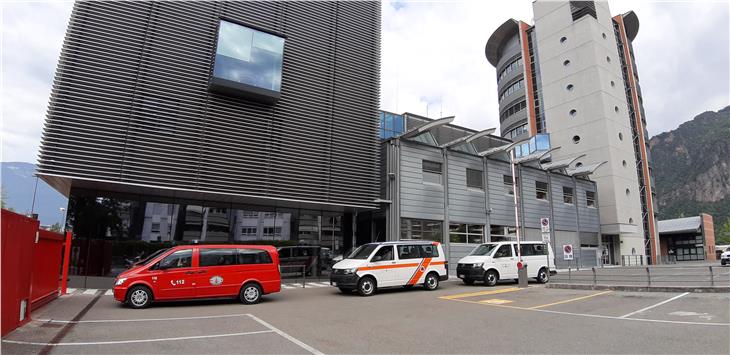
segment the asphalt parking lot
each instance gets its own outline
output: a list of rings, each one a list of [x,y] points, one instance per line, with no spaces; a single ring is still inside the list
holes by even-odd
[[[534,284],[524,290],[507,283],[491,288],[479,285],[469,286],[449,281],[433,293],[417,288],[407,290],[386,290],[372,297],[341,294],[337,289],[321,284],[303,289],[284,289],[280,294],[268,295],[259,305],[247,306],[228,300],[164,303],[142,310],[133,310],[122,306],[103,291],[79,292],[62,297],[34,313],[32,322],[3,338],[2,351],[8,354],[65,353],[83,354],[120,353],[190,354],[199,353],[305,354],[310,353],[611,353],[728,353],[730,349],[730,294],[646,293],[550,289]]]

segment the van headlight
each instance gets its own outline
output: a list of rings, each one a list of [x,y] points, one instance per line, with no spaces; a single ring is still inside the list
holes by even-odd
[[[342,272],[345,275],[354,274],[357,270],[357,268],[351,268],[349,269],[343,269]]]
[[[119,286],[123,284],[127,279],[128,278],[120,278],[116,280],[115,285],[115,286]]]
[[[476,268],[482,268],[483,264],[484,263],[476,263],[471,265],[473,266],[471,267]]]

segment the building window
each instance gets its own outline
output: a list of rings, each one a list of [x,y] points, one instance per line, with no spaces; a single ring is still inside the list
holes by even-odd
[[[581,140],[580,136],[576,135],[574,135],[572,139],[572,140],[574,144],[578,144],[580,141]]]
[[[480,170],[468,169],[467,167],[466,172],[467,187],[471,188],[480,189],[484,189],[483,180],[483,172]]]
[[[507,241],[511,241],[516,240],[516,229],[515,227],[496,225],[490,225],[490,236],[491,242]]]
[[[499,102],[503,101],[504,98],[519,90],[524,87],[524,79],[521,79],[511,85],[501,93],[499,100]]]
[[[570,65],[570,60],[565,60],[563,63],[564,66],[566,67]]]
[[[404,117],[401,115],[394,114],[387,112],[380,111],[380,138],[385,139],[398,136],[404,132],[405,128]]]
[[[159,233],[160,231],[160,223],[152,223],[151,226],[151,232],[154,233]]]
[[[510,138],[514,140],[515,138],[528,132],[527,124],[523,124],[509,131],[505,136]]]
[[[587,207],[596,207],[595,194],[595,192],[593,191],[586,191],[586,203]]]
[[[442,164],[438,162],[434,162],[425,160],[422,161],[423,182],[428,183],[442,185]]]
[[[572,108],[569,112],[569,113],[571,117],[575,117],[577,114],[577,110],[573,109]]]
[[[623,159],[622,164],[624,168],[627,167],[627,163],[625,159],[624,161]]]
[[[401,239],[414,239],[421,240],[442,241],[442,222],[440,221],[401,218]]]
[[[284,38],[227,21],[222,20],[220,24],[211,87],[225,93],[256,98],[266,97],[270,99],[278,99],[281,85],[284,42]]]
[[[574,85],[573,84],[569,84],[566,86],[566,90],[569,91],[573,91],[574,87]]]
[[[508,195],[513,195],[514,193],[512,177],[511,175],[503,175],[503,183],[506,189]],[[515,177],[515,184],[519,186],[519,179]]]
[[[623,135],[620,131],[618,135],[618,136],[621,141],[623,140]]]
[[[545,182],[539,181],[535,181],[536,197],[539,200],[547,200],[548,198],[548,184]]]
[[[457,224],[450,224],[449,229],[450,229],[449,233],[450,243],[463,243],[476,244],[483,243],[484,237],[484,225]]]
[[[574,191],[573,188],[569,187],[563,187],[563,202],[567,204],[573,204],[574,195]]]
[[[498,83],[507,75],[518,68],[522,65],[521,60],[521,58],[518,58],[505,67],[501,72],[498,77]]]
[[[526,108],[526,101],[523,100],[511,106],[505,110],[500,115],[500,122],[501,122],[515,114],[520,112]]]
[[[567,41],[567,38],[565,37],[561,37],[560,39],[560,43],[563,44]]]

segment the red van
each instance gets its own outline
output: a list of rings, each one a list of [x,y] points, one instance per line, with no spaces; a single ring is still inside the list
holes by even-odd
[[[228,297],[238,297],[245,305],[258,303],[262,295],[280,291],[280,280],[279,259],[277,251],[273,246],[251,245],[186,245],[171,248],[154,254],[118,276],[114,288],[114,299],[135,308],[145,308],[155,301]]]

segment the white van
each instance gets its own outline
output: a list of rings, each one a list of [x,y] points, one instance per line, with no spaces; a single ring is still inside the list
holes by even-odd
[[[359,247],[343,260],[334,265],[330,277],[330,283],[346,293],[356,289],[361,296],[372,296],[378,288],[389,287],[408,287],[418,284],[422,284],[426,290],[435,290],[438,286],[440,281],[448,280],[448,266],[441,243],[428,241],[400,241],[392,242],[366,244]]]
[[[517,242],[496,242],[482,244],[478,246],[467,256],[459,260],[457,267],[457,275],[465,284],[470,285],[477,281],[484,281],[486,285],[493,286],[501,279],[518,279],[518,269]],[[540,283],[547,283],[551,273],[554,274],[554,256],[551,248],[546,244],[539,242],[521,242],[522,257],[523,263],[527,267],[528,277],[534,278]]]

